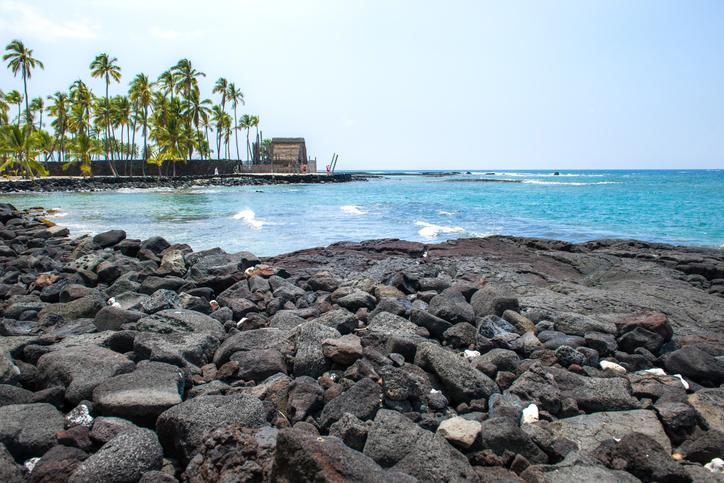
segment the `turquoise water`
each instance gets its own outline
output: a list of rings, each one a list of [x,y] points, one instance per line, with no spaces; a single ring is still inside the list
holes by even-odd
[[[599,238],[633,238],[687,245],[722,246],[724,242],[724,170],[691,171],[562,171],[559,177],[549,172],[500,172],[494,175],[478,173],[448,177],[392,176],[363,182],[323,185],[299,185],[146,191],[123,190],[110,192],[27,194],[1,195],[0,200],[22,207],[42,206],[62,210],[53,220],[70,228],[73,234],[93,233],[121,227],[134,239],[160,234],[170,241],[188,243],[196,250],[219,246],[229,251],[244,249],[265,256],[347,240],[360,240],[389,237],[432,242],[453,238],[499,234],[555,238],[577,242]],[[523,183],[484,183],[480,179],[517,180]]]

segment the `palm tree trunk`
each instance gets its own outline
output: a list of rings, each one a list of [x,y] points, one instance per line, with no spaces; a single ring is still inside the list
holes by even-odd
[[[238,140],[238,132],[237,111],[236,104],[234,104],[234,127],[235,141],[237,157],[237,161],[241,160],[240,159],[239,147]]]
[[[25,98],[26,112],[29,113],[29,103],[27,89],[26,65],[23,65],[23,76],[24,90]],[[32,124],[30,128],[32,132],[33,127]]]

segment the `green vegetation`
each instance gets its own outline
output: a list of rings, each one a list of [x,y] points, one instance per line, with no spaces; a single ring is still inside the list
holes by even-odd
[[[239,107],[245,105],[244,93],[234,84],[221,77],[214,83],[212,92],[220,103],[202,97],[199,84],[207,75],[195,68],[190,60],[184,58],[153,81],[142,72],[131,79],[126,95],[110,95],[112,84],[121,84],[124,78],[118,59],[106,53],[99,54],[90,62],[89,71],[91,78],[104,80],[104,95],[96,96],[81,78],[67,88],[46,97],[29,97],[28,93],[33,72],[45,67],[20,40],[14,40],[7,45],[2,59],[14,76],[22,78],[22,93],[18,90],[0,91],[0,174],[32,177],[47,174],[46,163],[59,162],[65,168],[78,164],[83,175],[92,176],[92,160],[107,160],[113,175],[146,175],[146,164],[156,165],[159,178],[165,165],[175,175],[177,162],[184,163],[191,159],[235,159],[242,163],[239,147],[238,130],[246,130],[246,163],[254,158],[249,131],[254,128],[259,139],[259,117],[248,114],[238,115]],[[141,173],[132,173],[133,159],[144,159]],[[232,131],[237,157],[231,158]]]

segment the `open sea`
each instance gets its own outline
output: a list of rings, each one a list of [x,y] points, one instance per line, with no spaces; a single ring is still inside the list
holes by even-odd
[[[126,190],[86,193],[0,194],[0,201],[14,203],[19,209],[39,206],[61,210],[50,219],[69,228],[74,236],[117,228],[124,229],[131,239],[160,235],[170,241],[188,243],[196,250],[219,246],[228,251],[248,250],[258,255],[266,256],[348,240],[360,240],[391,237],[426,242],[437,242],[453,238],[499,234],[553,238],[577,242],[602,238],[630,238],[683,245],[724,247],[724,170],[670,170],[662,171],[562,171],[555,177],[552,171],[484,172],[438,177],[415,175],[385,175],[380,179],[353,183],[204,188],[181,190]],[[482,180],[517,181],[513,183]]]

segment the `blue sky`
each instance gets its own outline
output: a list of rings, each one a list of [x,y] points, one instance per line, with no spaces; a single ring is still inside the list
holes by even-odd
[[[105,52],[118,57],[125,78],[111,93],[121,93],[135,74],[143,71],[154,77],[181,58],[188,57],[207,76],[201,87],[209,97],[213,81],[221,75],[240,85],[248,100],[244,112],[260,115],[264,136],[305,136],[311,153],[323,163],[338,151],[340,169],[491,169],[724,168],[724,1],[611,0],[532,1],[327,0],[125,0],[116,2],[104,0],[33,1],[0,0],[0,43],[20,37],[47,66],[32,77],[31,96],[47,95],[81,77],[99,93],[104,89],[101,81],[89,79],[88,65],[96,53]],[[0,87],[6,91],[21,84],[2,68]]]

